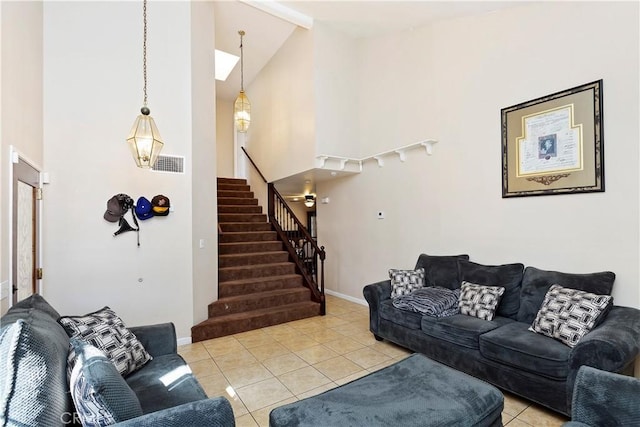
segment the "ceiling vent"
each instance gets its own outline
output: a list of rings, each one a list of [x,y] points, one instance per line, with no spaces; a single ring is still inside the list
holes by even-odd
[[[184,173],[184,169],[185,157],[181,156],[159,155],[155,164],[153,165],[152,170],[159,172],[178,173]]]

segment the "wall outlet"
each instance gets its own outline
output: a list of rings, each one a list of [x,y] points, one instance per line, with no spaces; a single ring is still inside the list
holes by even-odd
[[[383,211],[378,211],[377,214],[377,218],[380,219],[384,219],[385,217],[385,215]]]

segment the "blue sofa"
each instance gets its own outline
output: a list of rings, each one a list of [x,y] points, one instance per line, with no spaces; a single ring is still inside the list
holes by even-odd
[[[640,426],[640,379],[628,376],[607,372],[587,366],[583,366],[579,370],[576,377],[571,414],[571,421],[563,424],[563,427],[591,427],[614,426]]]
[[[0,426],[58,426],[80,424],[75,413],[67,379],[67,358],[69,351],[70,340],[64,329],[57,321],[61,316],[41,295],[35,294],[13,306],[0,320]],[[209,399],[181,356],[177,354],[177,342],[173,323],[129,328],[153,358],[138,370],[124,378],[139,401],[143,415],[120,422],[116,426],[161,426],[165,427],[204,426],[226,427],[235,425],[233,412],[229,401],[223,397]],[[166,385],[159,378],[173,372],[181,372],[176,380]]]
[[[613,306],[602,322],[586,335],[572,348],[555,339],[528,330],[543,302],[547,290],[554,284],[601,295],[610,295],[615,277],[614,273],[573,274],[542,270],[517,263],[491,266],[470,262],[468,255],[434,256],[421,254],[414,269],[425,268],[425,286],[439,286],[451,289],[459,288],[462,280],[482,285],[504,287],[505,291],[500,300],[495,317],[491,321],[461,314],[438,318],[395,308],[391,299],[392,286],[389,279],[365,286],[363,292],[370,310],[370,330],[378,340],[385,339],[484,380],[508,391],[566,415],[570,415],[575,379],[580,367],[586,365],[610,372],[632,373],[634,361],[640,350],[640,310],[621,306]]]

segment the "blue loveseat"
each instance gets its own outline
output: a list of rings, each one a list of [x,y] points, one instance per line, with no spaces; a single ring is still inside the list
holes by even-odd
[[[425,286],[437,286],[453,289],[459,288],[462,281],[488,286],[499,286],[505,288],[493,320],[485,320],[462,314],[439,318],[395,308],[391,298],[392,283],[387,280],[365,286],[363,292],[370,309],[370,330],[378,340],[385,339],[484,380],[506,390],[566,415],[570,414],[575,379],[580,367],[586,365],[610,372],[630,373],[640,349],[640,310],[621,306],[613,306],[602,322],[587,334],[572,348],[557,340],[528,330],[543,302],[546,293],[553,284],[601,295],[610,295],[615,277],[614,273],[573,274],[542,270],[518,263],[490,266],[470,262],[468,255],[444,256],[433,256],[421,254],[414,269],[425,268]]]
[[[70,340],[64,329],[57,321],[61,316],[41,295],[35,294],[13,306],[0,320],[0,426],[58,426],[79,424],[74,408],[67,379],[67,358],[69,351]],[[177,354],[176,334],[172,323],[130,328],[153,359],[124,379],[139,401],[143,415],[116,423],[120,426],[152,426],[156,427],[213,426],[226,427],[235,425],[234,416],[229,401],[223,397],[209,399],[181,356]],[[178,373],[171,382],[165,379],[173,373]]]

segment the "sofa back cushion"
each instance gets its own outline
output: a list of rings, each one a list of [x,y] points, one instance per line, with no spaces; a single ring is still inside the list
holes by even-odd
[[[499,287],[506,288],[501,298],[496,313],[497,315],[514,319],[518,313],[520,302],[520,289],[523,276],[524,265],[520,263],[507,264],[501,265],[484,265],[475,263],[465,260],[458,260],[458,275],[461,282],[466,281],[477,285]]]
[[[45,300],[37,300],[14,306],[1,320],[2,326],[0,330],[0,385],[0,425],[43,426],[61,426],[71,421],[71,402],[68,392],[66,369],[66,361],[69,344],[68,338],[62,327],[52,318],[52,309],[41,310],[34,308]]]
[[[457,260],[468,260],[470,256],[465,254],[457,255],[433,256],[434,255],[421,254],[418,259],[416,264],[415,269],[424,268],[425,274],[425,285],[429,287],[437,286],[451,289],[455,289],[459,288],[461,282],[458,276]]]
[[[525,269],[522,285],[520,303],[520,307],[517,316],[517,321],[531,324],[534,320],[543,303],[546,294],[550,287],[554,284],[567,288],[575,289],[599,295],[610,295],[615,279],[615,273],[608,271],[585,274],[576,274],[541,270],[530,266]]]
[[[32,294],[32,295],[14,304],[4,317],[2,319],[2,325],[4,325],[12,322],[19,318],[24,318],[29,309],[34,309],[50,316],[55,322],[61,316],[40,294]]]

